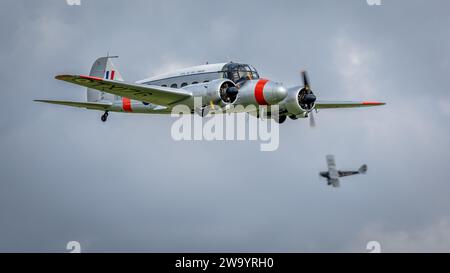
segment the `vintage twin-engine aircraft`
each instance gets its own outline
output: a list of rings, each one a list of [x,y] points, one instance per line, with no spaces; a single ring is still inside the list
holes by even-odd
[[[111,58],[118,58],[109,56],[96,59],[88,76],[80,75],[58,75],[56,79],[87,87],[87,102],[44,100],[35,100],[40,102],[85,108],[91,110],[105,111],[100,120],[106,122],[109,112],[118,112],[160,114],[170,114],[174,107],[181,104],[188,106],[192,113],[196,112],[203,116],[212,108],[218,106],[224,109],[244,109],[233,111],[247,112],[259,117],[259,111],[250,112],[246,109],[257,109],[261,105],[279,105],[279,113],[270,113],[270,106],[268,115],[281,124],[289,117],[293,120],[310,116],[311,125],[315,126],[312,111],[316,109],[366,107],[384,105],[384,103],[367,101],[353,102],[318,101],[311,89],[308,77],[306,72],[302,72],[303,85],[286,89],[281,83],[261,78],[256,70],[251,65],[230,62],[230,63],[209,64],[182,69],[174,72],[150,78],[133,83],[124,82],[123,78],[112,63]],[[201,98],[202,104],[198,108],[194,102],[194,98]],[[229,107],[239,105],[245,107]],[[246,106],[257,106],[252,108]]]
[[[327,179],[327,183],[329,186],[338,187],[340,186],[340,183],[339,178],[358,174],[366,174],[368,168],[365,164],[360,167],[358,171],[347,171],[337,170],[334,156],[332,155],[327,155],[326,159],[328,167],[328,171],[322,172],[320,172],[320,176],[325,178]]]

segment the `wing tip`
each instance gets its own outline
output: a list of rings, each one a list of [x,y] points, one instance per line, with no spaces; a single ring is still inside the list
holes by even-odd
[[[54,101],[50,100],[38,99],[34,99],[33,102],[46,103],[51,103]]]
[[[58,75],[54,77],[56,78],[54,79],[61,80],[66,80],[74,76],[70,75]]]
[[[382,106],[387,104],[384,102],[367,101],[366,101],[362,102],[363,105],[370,106]]]
[[[98,81],[103,81],[104,79],[99,77],[89,76],[83,75],[79,75],[81,76],[77,76],[83,79],[93,80]]]
[[[79,78],[91,80],[100,81],[104,80],[103,78],[91,76],[81,75],[69,75],[65,74],[63,75],[59,75],[55,76],[55,79],[65,81],[73,80],[75,78]]]

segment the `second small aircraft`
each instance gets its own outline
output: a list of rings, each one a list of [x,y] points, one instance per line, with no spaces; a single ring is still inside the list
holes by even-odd
[[[326,159],[328,168],[328,171],[320,172],[320,176],[325,178],[327,179],[327,183],[329,186],[338,187],[340,186],[340,183],[339,178],[353,175],[362,174],[366,174],[366,173],[368,169],[367,165],[363,165],[356,171],[347,171],[337,170],[334,156],[332,155],[327,155]]]

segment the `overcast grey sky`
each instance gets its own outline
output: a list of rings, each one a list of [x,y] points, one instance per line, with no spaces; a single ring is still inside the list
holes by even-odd
[[[450,251],[450,181],[448,173],[450,118],[450,22],[448,1],[383,0],[383,6],[368,6],[365,0],[331,1],[127,1],[83,0],[80,7],[67,6],[64,0],[43,1],[3,0],[0,12],[0,74],[2,101],[0,115],[0,251],[64,252],[67,241],[78,240],[84,251],[171,251],[341,252],[350,251],[364,252],[368,241],[379,240],[384,251]],[[174,142],[169,134],[173,119],[169,117],[111,113],[109,123],[101,124],[99,112],[33,103],[37,98],[83,100],[86,94],[83,88],[56,81],[53,76],[63,73],[88,73],[93,60],[108,53],[121,55],[115,62],[126,80],[133,81],[177,68],[209,62],[238,61],[254,64],[262,76],[292,85],[300,84],[299,71],[307,68],[318,99],[367,100],[387,101],[388,105],[383,108],[321,111],[316,115],[317,129],[309,129],[307,120],[288,121],[282,126],[279,151],[269,153],[260,152],[258,142]],[[343,180],[341,189],[328,188],[317,174],[325,166],[325,154],[334,153],[340,168],[353,168],[367,162],[369,174]]]

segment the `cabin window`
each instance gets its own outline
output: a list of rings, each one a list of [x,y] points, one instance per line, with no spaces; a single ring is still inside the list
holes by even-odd
[[[184,83],[181,84],[181,88],[182,88],[188,85],[188,84],[184,82]]]
[[[163,87],[167,87],[167,85],[160,85]]]
[[[208,83],[209,81],[210,80],[206,80],[202,83]]]
[[[175,83],[170,86],[172,88],[177,88],[177,84]]]
[[[198,84],[198,82],[192,82],[192,84]]]

